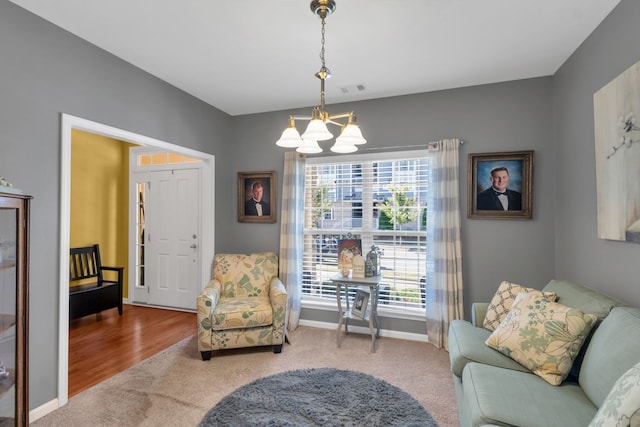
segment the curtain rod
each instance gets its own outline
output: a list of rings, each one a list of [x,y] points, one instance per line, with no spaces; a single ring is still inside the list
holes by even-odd
[[[387,151],[391,152],[394,151],[398,151],[410,149],[428,149],[433,147],[438,142],[436,141],[420,145],[407,145],[403,146],[385,147],[373,147],[359,150],[363,152],[383,151]],[[464,140],[460,140],[460,145],[464,144]]]

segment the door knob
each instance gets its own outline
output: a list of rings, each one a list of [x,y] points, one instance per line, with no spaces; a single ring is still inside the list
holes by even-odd
[[[195,244],[191,244],[190,247],[194,249],[198,246]]]

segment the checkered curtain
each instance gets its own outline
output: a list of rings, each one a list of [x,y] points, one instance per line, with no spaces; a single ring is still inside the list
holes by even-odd
[[[281,225],[279,259],[279,277],[283,282],[288,294],[288,309],[287,330],[292,331],[296,329],[298,325],[301,309],[302,275],[304,216],[305,156],[294,151],[289,151],[284,154],[284,169],[281,211]]]
[[[463,317],[463,293],[460,224],[459,193],[459,147],[461,143],[457,138],[428,144],[430,165],[427,202],[427,254],[426,277],[426,323],[429,342],[438,347],[448,349],[447,335],[450,321]]]

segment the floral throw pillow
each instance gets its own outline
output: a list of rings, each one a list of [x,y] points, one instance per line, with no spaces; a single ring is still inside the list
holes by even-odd
[[[590,331],[597,321],[597,316],[580,311],[549,300],[532,293],[519,293],[516,298],[508,314],[503,321],[485,342],[489,346],[512,358],[552,385],[559,385],[567,376],[574,360]]]
[[[638,363],[621,376],[616,382],[588,427],[625,426],[640,426],[640,363]]]
[[[534,293],[539,296],[543,296],[552,301],[556,301],[556,294],[553,292],[545,292],[526,287],[507,281],[502,281],[492,299],[487,309],[486,315],[483,322],[483,327],[490,331],[494,331],[504,319],[508,313],[517,295],[522,292]]]

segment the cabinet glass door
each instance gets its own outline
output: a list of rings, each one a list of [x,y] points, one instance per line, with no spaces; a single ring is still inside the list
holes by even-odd
[[[16,352],[17,348],[16,343],[17,336],[16,329],[17,274],[16,243],[17,235],[18,209],[0,209],[0,425],[15,425],[16,411],[16,373],[17,361]]]
[[[28,349],[28,256],[30,196],[14,194],[0,193],[0,427],[10,426],[23,427],[28,426],[28,373],[27,369]]]

